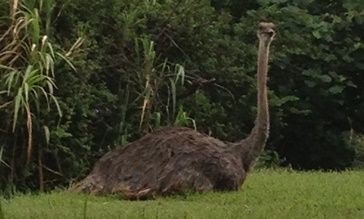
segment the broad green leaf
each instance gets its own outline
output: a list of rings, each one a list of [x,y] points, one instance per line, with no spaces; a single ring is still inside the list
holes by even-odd
[[[315,30],[313,31],[312,32],[313,36],[318,39],[321,39],[321,34],[319,30]]]
[[[354,81],[348,80],[346,83],[346,85],[350,87],[357,88],[357,85],[352,82]]]
[[[317,85],[316,82],[308,80],[304,80],[304,82],[307,86],[312,88],[316,86]]]
[[[57,127],[57,128],[54,132],[55,135],[60,138],[68,138],[73,136],[71,133],[67,132],[63,129],[59,127]]]
[[[329,92],[333,94],[338,94],[342,92],[345,87],[343,86],[342,86],[336,85],[338,86],[334,86],[329,89]]]
[[[332,79],[329,75],[325,74],[326,75],[322,75],[318,77],[320,78],[322,82],[329,83],[333,80]]]

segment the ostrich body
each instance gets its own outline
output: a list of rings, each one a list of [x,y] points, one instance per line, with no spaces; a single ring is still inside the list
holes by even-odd
[[[259,41],[257,82],[258,86],[258,96],[257,100],[258,110],[255,125],[248,137],[240,141],[233,143],[224,142],[186,127],[166,127],[148,134],[141,138],[122,147],[118,147],[102,156],[91,172],[85,179],[71,187],[69,191],[78,192],[83,192],[97,195],[114,194],[121,194],[128,199],[145,199],[155,195],[161,195],[182,194],[189,191],[209,191],[213,190],[228,191],[235,191],[240,189],[255,159],[260,155],[264,148],[269,134],[269,116],[267,94],[267,73],[269,54],[269,48],[275,33],[273,23],[260,22],[257,34]]]

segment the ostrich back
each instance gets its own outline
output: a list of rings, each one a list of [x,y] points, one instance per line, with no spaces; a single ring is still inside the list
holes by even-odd
[[[181,194],[190,191],[199,191],[222,190],[228,191],[237,190],[241,187],[245,178],[245,173],[240,157],[233,153],[232,147],[225,143],[219,140],[185,127],[177,127],[167,127],[146,135],[138,140],[130,143],[123,147],[118,147],[104,155],[96,164],[91,173],[82,181],[71,188],[71,191],[83,192],[100,195],[114,193],[120,193],[130,199],[137,198],[145,198],[154,194],[158,195]]]

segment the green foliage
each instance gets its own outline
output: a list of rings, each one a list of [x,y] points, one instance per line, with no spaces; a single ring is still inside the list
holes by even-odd
[[[359,138],[354,141],[350,133],[351,129],[360,137],[364,131],[364,98],[360,88],[363,80],[364,58],[362,39],[364,16],[359,1],[317,1],[283,0],[239,1],[235,0],[215,1],[202,0],[198,1],[100,0],[93,1],[79,0],[24,0],[20,6],[5,0],[0,3],[0,134],[0,172],[5,176],[0,179],[0,190],[7,194],[18,190],[47,190],[59,186],[66,186],[86,175],[97,159],[112,148],[126,144],[151,131],[167,125],[182,125],[189,126],[223,140],[236,141],[248,135],[254,123],[256,111],[256,62],[257,48],[256,27],[259,20],[271,20],[277,24],[277,36],[272,46],[269,76],[269,93],[271,117],[271,132],[266,153],[261,159],[265,165],[290,165],[294,168],[311,169],[344,169],[361,161]],[[198,83],[199,79],[213,80],[203,85]]]
[[[275,148],[280,155],[287,158],[287,162],[298,168],[344,168],[351,165],[354,154],[346,133],[350,130],[351,125],[349,121],[353,121],[354,130],[362,129],[362,123],[357,113],[358,107],[356,103],[361,102],[361,95],[357,88],[361,83],[357,73],[360,69],[354,64],[363,62],[363,51],[357,31],[362,28],[349,16],[354,11],[347,11],[347,4],[340,1],[335,2],[329,7],[323,3],[301,4],[297,1],[280,1],[278,5],[270,1],[264,1],[266,6],[263,10],[252,12],[251,16],[264,18],[269,17],[273,20],[277,20],[278,26],[278,34],[272,61],[271,74],[271,88],[278,97],[283,98],[288,95],[297,97],[297,101],[292,101],[280,107],[285,125],[280,128],[281,140],[277,139]],[[354,12],[358,18],[363,15]],[[356,31],[349,33],[348,29]]]
[[[269,150],[267,150],[263,152],[263,153],[254,164],[254,169],[269,168],[276,169],[274,168],[279,168],[283,165],[286,160],[285,158],[280,158],[279,154],[275,151]]]

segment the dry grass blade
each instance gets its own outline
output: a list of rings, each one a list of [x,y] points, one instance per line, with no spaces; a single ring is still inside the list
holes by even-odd
[[[5,103],[0,105],[0,109],[3,108],[5,108],[11,104],[12,104],[12,101],[9,101]]]
[[[150,83],[150,79],[149,75],[147,75],[145,85],[145,92],[146,90],[144,97],[141,116],[139,127],[140,128],[141,128],[145,118],[146,112],[150,106],[150,91],[151,87]]]
[[[18,7],[19,1],[20,0],[12,0],[11,16],[14,18]]]
[[[65,54],[65,57],[69,57],[73,52],[73,51],[77,49],[83,44],[84,40],[85,39],[81,37],[80,36],[72,46],[69,51]]]

